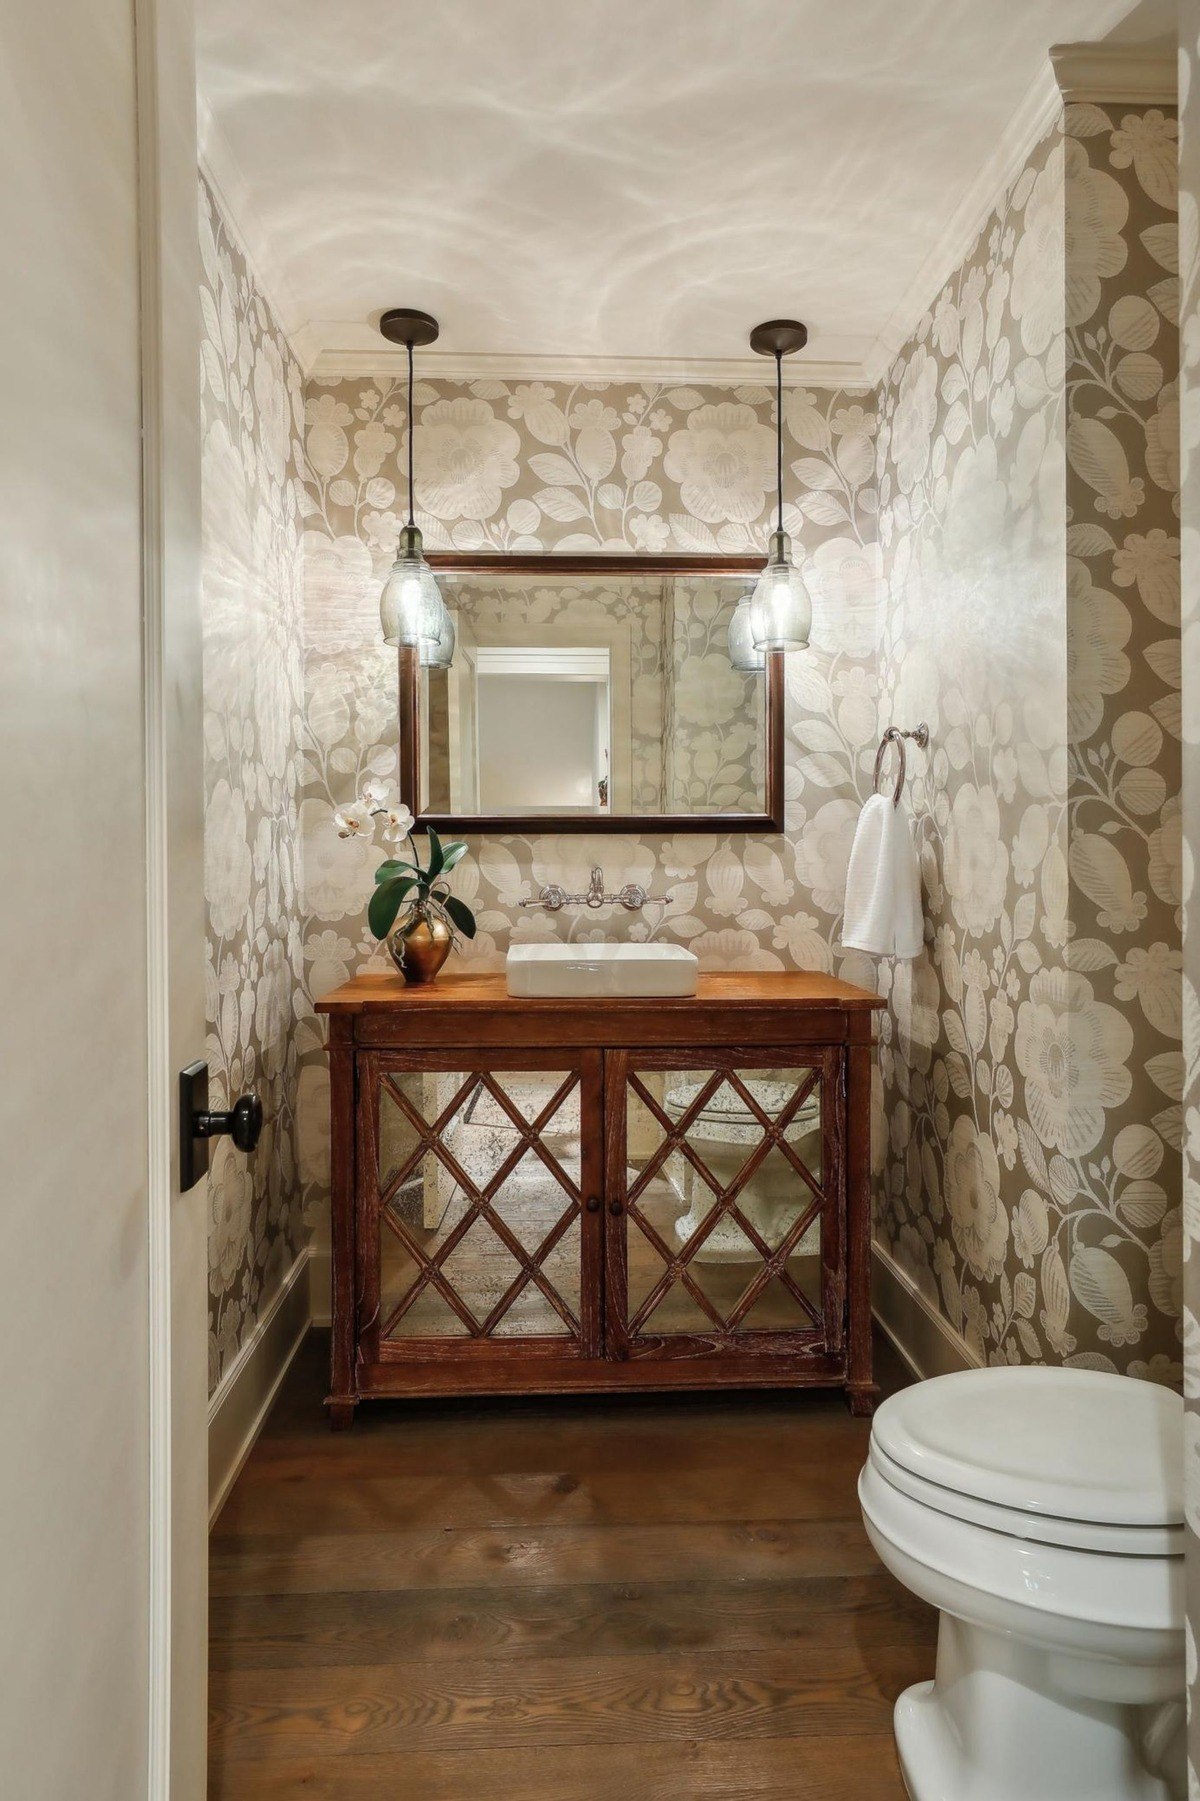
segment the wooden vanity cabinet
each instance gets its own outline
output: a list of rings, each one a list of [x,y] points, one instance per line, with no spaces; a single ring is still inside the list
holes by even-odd
[[[359,976],[317,1003],[329,1017],[332,1148],[332,1424],[349,1425],[357,1403],[370,1397],[736,1386],[843,1386],[853,1412],[871,1411],[869,1120],[874,995],[821,974],[704,975],[694,998],[665,1000],[537,1000],[509,998],[502,975],[463,976],[412,989],[393,976]]]

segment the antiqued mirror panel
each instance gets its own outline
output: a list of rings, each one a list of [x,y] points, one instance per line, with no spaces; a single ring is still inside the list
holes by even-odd
[[[453,660],[448,668],[415,666],[414,730],[406,735],[415,761],[415,813],[470,829],[471,819],[541,822],[574,829],[603,829],[616,822],[676,818],[761,822],[773,812],[771,658],[750,672],[733,667],[728,630],[738,603],[754,589],[754,570],[555,570],[547,557],[539,569],[437,570],[439,586],[456,628]]]
[[[836,1204],[825,1188],[822,1075],[818,1068],[790,1066],[741,1072],[698,1068],[648,1069],[629,1073],[626,1096],[627,1328],[630,1336],[706,1335],[734,1340],[756,1332],[819,1331],[823,1328],[822,1223],[828,1208],[836,1224]]]
[[[424,1339],[532,1338],[578,1340],[581,1314],[581,1203],[580,1084],[577,1070],[491,1071],[387,1070],[380,1077],[378,1094],[379,1330],[381,1344]]]

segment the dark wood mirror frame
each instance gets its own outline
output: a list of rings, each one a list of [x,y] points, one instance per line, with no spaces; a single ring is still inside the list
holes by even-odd
[[[401,801],[413,811],[418,827],[464,835],[500,832],[530,834],[780,833],[783,829],[784,787],[784,653],[767,652],[764,704],[765,736],[765,807],[762,813],[588,815],[579,813],[519,814],[423,812],[420,805],[420,668],[416,650],[402,647],[399,653],[399,784]],[[510,555],[487,553],[427,552],[427,560],[435,572],[573,576],[590,575],[679,575],[758,576],[765,563],[764,557],[683,555],[652,557],[566,554]]]

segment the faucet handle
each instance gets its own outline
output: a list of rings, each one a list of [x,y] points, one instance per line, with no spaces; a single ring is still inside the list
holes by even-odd
[[[671,893],[658,897],[651,895],[642,884],[630,883],[623,886],[612,898],[627,910],[631,911],[640,910],[645,904],[666,904],[672,902],[675,897]]]
[[[524,898],[519,900],[518,905],[523,908],[533,908],[540,907],[550,911],[559,911],[571,900],[564,888],[556,884],[548,884],[541,889],[536,899]]]

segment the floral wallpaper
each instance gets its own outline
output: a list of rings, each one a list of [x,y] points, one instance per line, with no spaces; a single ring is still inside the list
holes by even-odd
[[[763,684],[759,677],[740,673],[730,665],[728,631],[739,598],[753,587],[749,582],[718,582],[681,576],[670,581],[672,654],[667,728],[664,743],[665,791],[662,810],[681,813],[725,810],[761,813],[765,807],[765,718]]]
[[[927,898],[929,953],[911,965],[880,966],[892,1007],[883,1024],[879,1234],[903,1268],[985,1360],[1067,1362],[1177,1380],[1180,1355],[1179,1033],[1179,710],[1175,120],[1161,111],[1072,105],[1001,201],[972,253],[941,293],[891,371],[880,400],[880,530],[886,586],[878,664],[883,713],[905,725],[927,718],[934,741],[913,785]]]
[[[1187,1591],[1187,1662],[1189,1693],[1189,1795],[1200,1795],[1200,1684],[1197,1677],[1197,1634],[1200,1629],[1200,900],[1195,883],[1200,855],[1200,22],[1181,13],[1180,75],[1179,224],[1181,296],[1181,476],[1183,796],[1183,1012],[1184,1078],[1183,1174],[1185,1350],[1185,1495],[1189,1527]]]
[[[1066,1160],[1073,1310],[1069,1330],[1083,1352],[1177,1382],[1181,1364],[1181,847],[1177,125],[1175,111],[1077,104],[1067,107],[1067,340],[1068,948],[1054,1006],[1068,1026],[1071,1062],[1057,1147]],[[1053,1044],[1053,1026],[1041,1013],[1042,1049]]]
[[[1019,1360],[1063,1356],[1070,1294],[1062,1254],[1051,1245],[1049,1213],[1028,1204],[1028,1262],[1017,1252],[1018,1210],[1027,1181],[1019,1164],[1021,1125],[1031,1135],[1015,1041],[1019,1008],[1029,1005],[1032,977],[1057,964],[1066,933],[1065,772],[1066,661],[1063,634],[1064,485],[1061,318],[1047,297],[1062,293],[1063,142],[1057,130],[1043,143],[995,211],[972,253],[941,292],[888,376],[880,401],[880,532],[886,590],[879,650],[881,721],[930,725],[930,750],[914,756],[911,795],[925,888],[928,953],[912,963],[881,961],[879,986],[892,1003],[881,1024],[882,1109],[877,1123],[878,1235],[903,1269],[982,1358],[994,1350]],[[1039,1333],[1037,1271],[1053,1303]]]
[[[456,890],[478,911],[479,935],[465,955],[496,967],[514,937],[660,936],[688,943],[708,967],[818,967],[873,982],[872,962],[837,943],[845,871],[857,810],[869,789],[875,741],[874,653],[878,566],[873,405],[860,395],[794,388],[784,392],[789,494],[786,522],[803,552],[814,593],[814,650],[788,662],[787,829],[783,836],[487,837],[456,872]],[[598,386],[490,381],[416,384],[418,521],[430,546],[505,550],[742,551],[766,546],[774,478],[773,396],[767,386],[722,389],[630,384]],[[307,712],[301,813],[305,875],[304,957],[307,992],[320,995],[377,955],[363,918],[373,865],[371,846],[337,839],[331,815],[371,774],[390,783],[396,776],[396,662],[378,637],[378,593],[402,518],[406,420],[403,386],[390,378],[310,382],[306,403],[305,649]],[[321,1220],[327,1188],[327,1080],[321,1023],[309,1013],[299,1024],[302,1173],[310,1217]],[[584,888],[592,862],[616,885],[633,879],[676,900],[643,916],[526,913],[515,904],[551,879]],[[688,635],[711,635],[712,621],[689,621]],[[694,758],[695,779],[707,779],[704,759]]]
[[[246,1159],[224,1137],[211,1144],[209,1263],[209,1388],[215,1388],[306,1239],[297,1198],[295,1019],[302,967],[299,916],[298,814],[300,779],[299,735],[303,717],[301,523],[299,468],[304,418],[301,373],[206,185],[201,182],[199,231],[202,260],[202,604],[206,805],[205,840],[207,1047],[213,1108],[227,1107],[246,1088],[258,1091],[267,1116],[258,1150]]]

